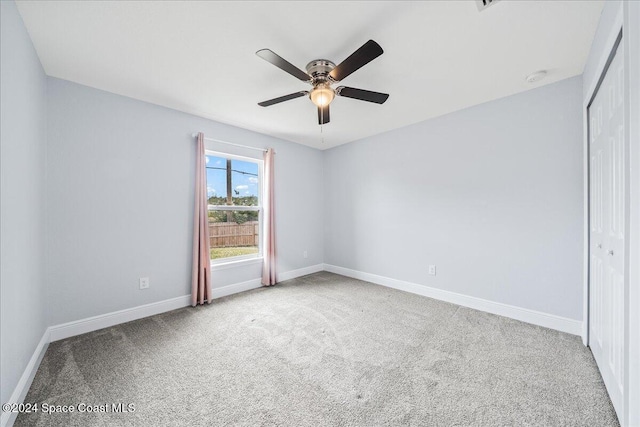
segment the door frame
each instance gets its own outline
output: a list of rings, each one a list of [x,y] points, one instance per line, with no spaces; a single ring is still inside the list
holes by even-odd
[[[626,296],[628,305],[627,332],[627,355],[628,359],[625,368],[628,383],[625,392],[627,396],[627,411],[625,423],[629,426],[640,426],[640,405],[631,403],[640,401],[640,2],[629,1],[623,3],[624,21],[624,26],[626,30],[625,51],[626,81],[628,97],[627,135],[629,143],[630,184],[629,227],[630,240],[629,245],[629,285]]]

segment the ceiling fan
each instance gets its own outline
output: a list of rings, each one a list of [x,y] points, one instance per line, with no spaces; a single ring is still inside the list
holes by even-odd
[[[324,59],[316,59],[308,63],[304,72],[269,49],[262,49],[256,52],[258,56],[297,78],[312,85],[313,89],[309,91],[300,91],[258,103],[261,107],[265,107],[307,95],[318,108],[318,120],[320,125],[330,122],[329,106],[336,95],[379,104],[383,104],[388,98],[388,94],[343,86],[332,89],[331,85],[342,80],[383,53],[382,48],[374,40],[369,40],[337,66],[331,61]]]

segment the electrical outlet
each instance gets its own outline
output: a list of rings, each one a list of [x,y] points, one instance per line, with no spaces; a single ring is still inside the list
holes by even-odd
[[[303,250],[303,258],[306,258],[304,259],[308,258],[308,253],[306,249],[304,252]]]
[[[435,276],[436,274],[436,265],[429,265],[428,270],[428,274],[431,275]]]
[[[150,284],[149,278],[148,277],[144,277],[139,279],[139,285],[140,289],[145,289],[149,288]]]

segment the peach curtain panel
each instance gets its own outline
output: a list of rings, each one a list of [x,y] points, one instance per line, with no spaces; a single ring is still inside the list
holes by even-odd
[[[206,184],[206,166],[204,142],[204,133],[199,133],[197,137],[195,196],[193,243],[192,288],[192,306],[199,304],[210,303],[212,298],[210,251],[208,217],[208,206]]]
[[[277,283],[276,270],[275,221],[274,190],[274,160],[275,152],[271,147],[264,153],[264,187],[265,191],[264,212],[264,226],[265,234],[264,239],[262,284],[266,286],[270,286]]]

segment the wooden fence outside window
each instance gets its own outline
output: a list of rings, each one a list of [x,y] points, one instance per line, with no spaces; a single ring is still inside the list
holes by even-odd
[[[209,222],[210,246],[212,248],[231,247],[258,246],[259,240],[259,221],[249,221],[241,224],[233,222]]]

